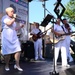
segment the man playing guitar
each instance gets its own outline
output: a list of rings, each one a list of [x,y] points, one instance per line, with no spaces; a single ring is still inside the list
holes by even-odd
[[[35,55],[35,60],[42,59],[40,60],[44,60],[44,58],[42,56],[42,35],[39,35],[43,32],[39,29],[39,23],[34,22],[34,24],[35,28],[33,29],[32,30],[30,34],[33,35],[32,38],[34,42]]]
[[[54,49],[55,53],[54,51],[55,55],[55,61],[54,65],[56,66],[57,65],[57,61],[59,53],[60,49],[61,50],[61,54],[62,62],[62,67],[64,67],[65,65],[65,67],[69,66],[67,62],[66,47],[66,42],[64,38],[63,40],[62,40],[55,44],[55,49],[54,47],[55,51]],[[55,24],[54,25],[53,30],[52,28],[52,33],[53,31],[54,35],[59,36],[61,36],[61,33],[58,33],[63,31],[63,29],[60,24],[60,19],[57,19]],[[54,38],[54,40],[55,40],[55,39]]]

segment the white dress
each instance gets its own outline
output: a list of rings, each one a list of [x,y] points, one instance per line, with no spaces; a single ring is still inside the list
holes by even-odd
[[[12,19],[10,18],[6,15],[2,18],[2,30],[3,28],[2,33],[2,54],[4,55],[11,54],[16,52],[21,51],[20,43],[18,39],[16,31],[15,32],[16,23],[14,22],[11,26],[7,26],[6,23],[9,19],[10,20]]]

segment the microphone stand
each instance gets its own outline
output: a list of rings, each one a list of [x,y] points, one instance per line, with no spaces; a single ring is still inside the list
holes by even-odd
[[[58,74],[60,73],[56,72],[55,65],[55,46],[54,41],[55,43],[54,35],[53,33],[53,44],[52,42],[54,54],[53,65],[54,68],[53,72],[48,73],[51,75],[60,75]],[[54,28],[54,17],[53,19],[53,30]]]
[[[54,19],[56,19],[50,12],[47,8],[46,9],[44,4],[42,4],[43,8],[51,15],[52,15]]]
[[[51,75],[58,75],[60,74],[56,72],[55,65],[55,50],[54,37],[54,33],[53,35],[53,44],[52,42],[54,53],[54,57],[53,64],[54,68],[53,72],[48,73]],[[57,19],[47,10],[43,4],[42,4],[45,10],[51,14],[49,15],[52,15],[53,16],[52,20],[53,18],[53,30],[54,28],[54,22],[55,24],[54,19]]]

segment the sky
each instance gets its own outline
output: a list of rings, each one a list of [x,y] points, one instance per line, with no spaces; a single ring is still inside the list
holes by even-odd
[[[45,13],[46,13],[44,17],[44,8],[42,4],[44,4],[44,2],[40,2],[39,0],[34,0],[29,3],[29,21],[30,23],[33,23],[33,22],[38,22],[38,23],[41,23],[47,14],[50,14],[53,15],[54,17],[57,17],[54,11],[55,6],[54,5],[55,2],[57,2],[57,0],[48,0],[45,2],[45,7],[47,10],[45,10]],[[69,0],[61,0],[61,3],[65,6],[69,2]],[[47,10],[49,10],[47,11]],[[50,11],[48,12],[48,11]],[[50,12],[50,13],[49,13]]]

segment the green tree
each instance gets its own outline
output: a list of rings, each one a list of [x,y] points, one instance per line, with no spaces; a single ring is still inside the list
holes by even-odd
[[[73,25],[74,23],[75,25],[75,0],[70,0],[65,7],[66,9],[63,15],[63,17],[68,19],[70,23],[71,21]]]

